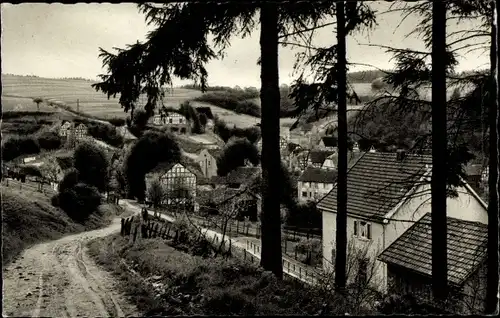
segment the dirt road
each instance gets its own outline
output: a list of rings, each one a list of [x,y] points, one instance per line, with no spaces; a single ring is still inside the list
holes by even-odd
[[[14,262],[4,269],[3,276],[3,316],[14,316],[18,317],[27,316],[74,317],[78,316],[95,317],[113,317],[134,316],[138,315],[135,306],[127,302],[126,297],[117,292],[115,279],[107,272],[102,269],[91,259],[86,254],[86,242],[99,237],[103,237],[120,231],[120,220],[116,218],[112,225],[106,228],[68,236],[58,240],[36,245],[26,251]]]

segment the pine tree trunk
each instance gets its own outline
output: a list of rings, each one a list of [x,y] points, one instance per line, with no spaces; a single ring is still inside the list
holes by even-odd
[[[347,240],[347,120],[346,85],[346,41],[345,18],[345,3],[342,1],[337,3],[336,7],[337,29],[337,64],[338,102],[338,165],[337,188],[337,204],[336,227],[336,245],[335,268],[335,287],[341,292],[345,289],[346,283]]]
[[[278,12],[276,3],[264,3],[261,7],[260,17],[261,27],[260,41],[261,51],[261,99],[262,161],[262,177],[263,181],[262,198],[262,217],[261,221],[262,231],[261,240],[262,244],[261,257],[261,265],[264,269],[273,272],[280,280],[283,274],[281,248],[281,230],[280,203],[277,197],[277,191],[280,187],[280,154],[279,150],[280,104],[278,57]]]
[[[498,103],[498,81],[496,77],[498,73],[498,46],[498,31],[494,21],[495,14],[498,22],[498,9],[494,0],[492,2],[493,10],[491,47],[490,52],[492,91],[491,89],[492,97],[489,108],[489,178],[488,183],[489,193],[488,216],[487,273],[486,310],[486,314],[495,314],[498,304],[498,283],[499,279],[498,268],[498,179],[498,157],[499,153],[498,136]]]
[[[447,228],[446,205],[447,143],[446,104],[446,79],[445,64],[443,60],[446,55],[446,3],[439,1],[433,2],[432,59],[432,176],[431,180],[432,246],[432,280],[433,296],[436,301],[441,301],[447,298]]]

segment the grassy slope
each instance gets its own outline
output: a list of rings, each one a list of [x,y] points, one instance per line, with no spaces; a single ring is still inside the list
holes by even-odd
[[[3,256],[2,261],[2,265],[8,264],[26,248],[34,244],[49,240],[57,239],[69,233],[75,233],[87,230],[95,229],[109,224],[113,216],[121,212],[121,208],[109,205],[101,205],[99,209],[100,213],[92,215],[85,224],[78,224],[74,222],[61,210],[52,206],[49,197],[35,191],[15,189],[11,187],[7,187],[2,184],[2,252]]]
[[[208,259],[186,253],[169,246],[165,240],[157,239],[138,240],[135,244],[129,243],[129,239],[117,235],[91,241],[89,252],[106,268],[120,277],[122,287],[145,315],[279,315],[316,314],[324,303],[329,310],[325,314],[336,314],[343,313],[342,308],[335,303],[332,296],[323,297],[316,291],[288,280],[277,282],[273,276],[250,264],[244,264],[235,259],[212,258]]]

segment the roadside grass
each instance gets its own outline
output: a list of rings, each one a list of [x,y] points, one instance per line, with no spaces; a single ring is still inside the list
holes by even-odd
[[[49,197],[36,191],[11,187],[7,187],[2,184],[2,194],[1,198],[2,212],[2,267],[10,263],[25,249],[35,244],[60,238],[67,234],[71,234],[100,228],[110,224],[112,219],[123,212],[121,207],[105,204],[101,205],[96,212],[92,214],[84,224],[79,224],[70,219],[61,209],[52,206]]]
[[[185,315],[329,315],[344,314],[346,311],[341,299],[334,294],[325,294],[321,289],[311,287],[290,279],[279,281],[269,272],[265,272],[255,265],[247,263],[235,258],[207,257],[196,256],[191,253],[177,249],[178,246],[167,240],[154,238],[148,239],[138,239],[135,244],[130,242],[130,238],[117,235],[96,239],[89,243],[89,253],[104,267],[118,276],[123,290],[146,316]]]

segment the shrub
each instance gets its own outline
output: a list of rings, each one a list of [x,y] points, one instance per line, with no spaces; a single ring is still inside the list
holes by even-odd
[[[84,143],[77,147],[73,155],[74,161],[74,167],[78,170],[79,176],[79,181],[97,187],[100,191],[104,191],[105,189],[108,178],[108,170],[109,162],[106,153],[101,149],[92,144]]]
[[[3,160],[8,161],[12,160],[22,155],[35,154],[40,153],[40,147],[37,140],[32,137],[19,137],[15,138],[12,138],[6,141],[2,146],[2,154]]]
[[[123,138],[116,129],[116,127],[95,122],[93,122],[88,124],[88,131],[91,136],[108,144],[117,147],[121,148],[123,145]]]
[[[101,197],[97,188],[83,183],[79,183],[71,188],[59,193],[59,202],[60,206],[70,218],[77,222],[82,222],[88,219],[91,214],[96,211],[101,202]]]
[[[108,122],[112,124],[113,126],[118,127],[124,126],[126,124],[126,120],[124,118],[114,117],[116,118],[112,118],[108,119]]]
[[[52,150],[59,149],[63,143],[61,138],[57,133],[49,131],[45,131],[47,132],[40,133],[37,138],[40,148],[46,150]]]
[[[56,194],[55,195],[51,197],[51,202],[52,206],[57,207],[59,207],[59,196],[60,195]]]
[[[67,172],[66,173],[63,178],[60,182],[58,188],[60,193],[68,190],[75,186],[78,182],[79,178],[78,170],[74,169],[72,169]]]

